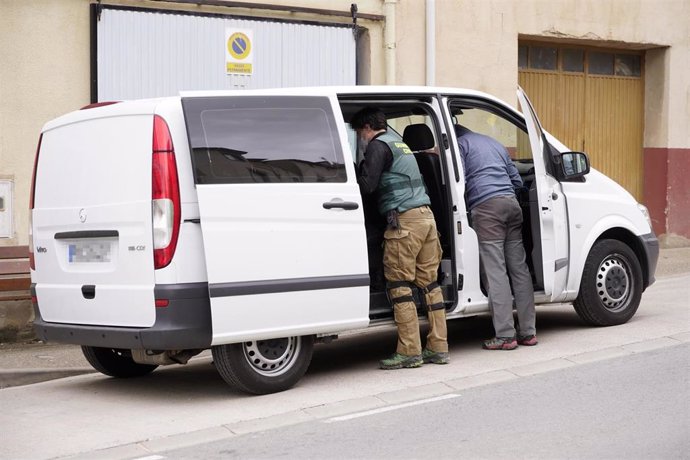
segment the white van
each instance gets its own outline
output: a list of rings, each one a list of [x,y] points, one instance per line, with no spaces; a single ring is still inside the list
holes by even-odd
[[[356,179],[357,145],[347,123],[352,115],[365,106],[375,106],[386,112],[390,127],[414,151],[428,190],[444,251],[438,281],[442,287],[449,320],[490,311],[481,281],[477,237],[469,221],[454,125],[460,124],[501,141],[512,155],[527,187],[519,197],[524,213],[524,240],[538,304],[572,302],[584,322],[599,326],[625,323],[636,313],[643,290],[653,283],[659,248],[645,208],[615,182],[590,167],[586,154],[571,151],[543,130],[525,95],[517,89],[523,113],[482,92],[447,88],[358,86],[354,87],[182,93],[180,97],[96,104],[46,123],[39,141],[32,188],[32,285],[36,332],[42,340],[82,345],[85,356],[96,370],[113,377],[142,376],[162,364],[183,363],[202,350],[211,348],[217,370],[228,383],[246,392],[261,394],[285,390],[299,381],[310,363],[314,342],[350,330],[392,321],[392,312],[381,283],[380,265],[376,258],[378,216],[365,208]]]

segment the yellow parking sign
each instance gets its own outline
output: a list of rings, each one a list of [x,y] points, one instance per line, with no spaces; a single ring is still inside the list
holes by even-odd
[[[225,40],[226,46],[226,74],[251,75],[253,70],[253,57],[252,36],[253,34],[251,30],[242,30],[226,28]]]

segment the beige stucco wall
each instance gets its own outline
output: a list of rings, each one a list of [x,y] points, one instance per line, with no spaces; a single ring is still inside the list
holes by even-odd
[[[647,49],[645,146],[690,148],[690,32],[690,0],[436,0],[436,85],[441,86],[460,86],[486,91],[514,104],[517,79],[517,45],[520,38],[568,41],[583,44]],[[3,64],[0,68],[0,177],[12,176],[15,181],[15,239],[0,239],[0,245],[27,244],[28,200],[33,159],[40,128],[47,120],[88,103],[90,98],[89,37],[89,0],[0,0],[0,47]],[[356,1],[360,13],[383,15],[386,1],[395,8],[395,80],[397,84],[424,85],[426,71],[425,0],[258,0],[253,2],[347,11],[352,1]],[[315,15],[300,13],[174,4],[145,0],[111,0],[104,3],[289,19],[350,23],[349,17]],[[385,22],[361,19],[358,24],[367,28],[371,47],[370,82],[383,85],[386,81],[386,47],[384,42]]]
[[[61,114],[76,109],[89,102],[89,17],[87,0],[1,0],[0,5],[0,49],[2,53],[2,65],[0,69],[0,175],[13,178],[15,187],[14,194],[14,223],[15,237],[10,239],[0,239],[0,245],[26,245],[28,241],[28,212],[31,177],[34,157],[41,128],[45,122]]]
[[[515,91],[517,83],[517,42],[518,30],[511,2],[493,1],[465,1],[437,0],[437,45],[436,59],[437,63],[436,84],[444,86],[459,86],[489,92],[512,104],[516,103]]]

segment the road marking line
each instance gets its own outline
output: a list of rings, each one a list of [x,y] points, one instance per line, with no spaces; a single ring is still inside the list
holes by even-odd
[[[410,402],[393,405],[385,407],[349,414],[347,415],[334,417],[324,420],[325,423],[329,423],[345,421],[353,419],[400,409],[424,404],[438,401],[460,397],[462,395],[453,393],[431,398],[424,399]]]
[[[158,455],[150,455],[152,456],[139,457],[133,460],[161,460],[166,458],[166,457]]]

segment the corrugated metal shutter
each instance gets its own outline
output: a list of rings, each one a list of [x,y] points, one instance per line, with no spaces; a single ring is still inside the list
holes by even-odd
[[[177,95],[182,90],[202,90],[356,84],[356,45],[351,29],[345,27],[240,19],[226,17],[194,15],[180,13],[152,12],[112,9],[105,7],[97,26],[97,55],[98,101],[116,100]],[[225,27],[253,30],[253,74],[249,76],[225,75]]]

